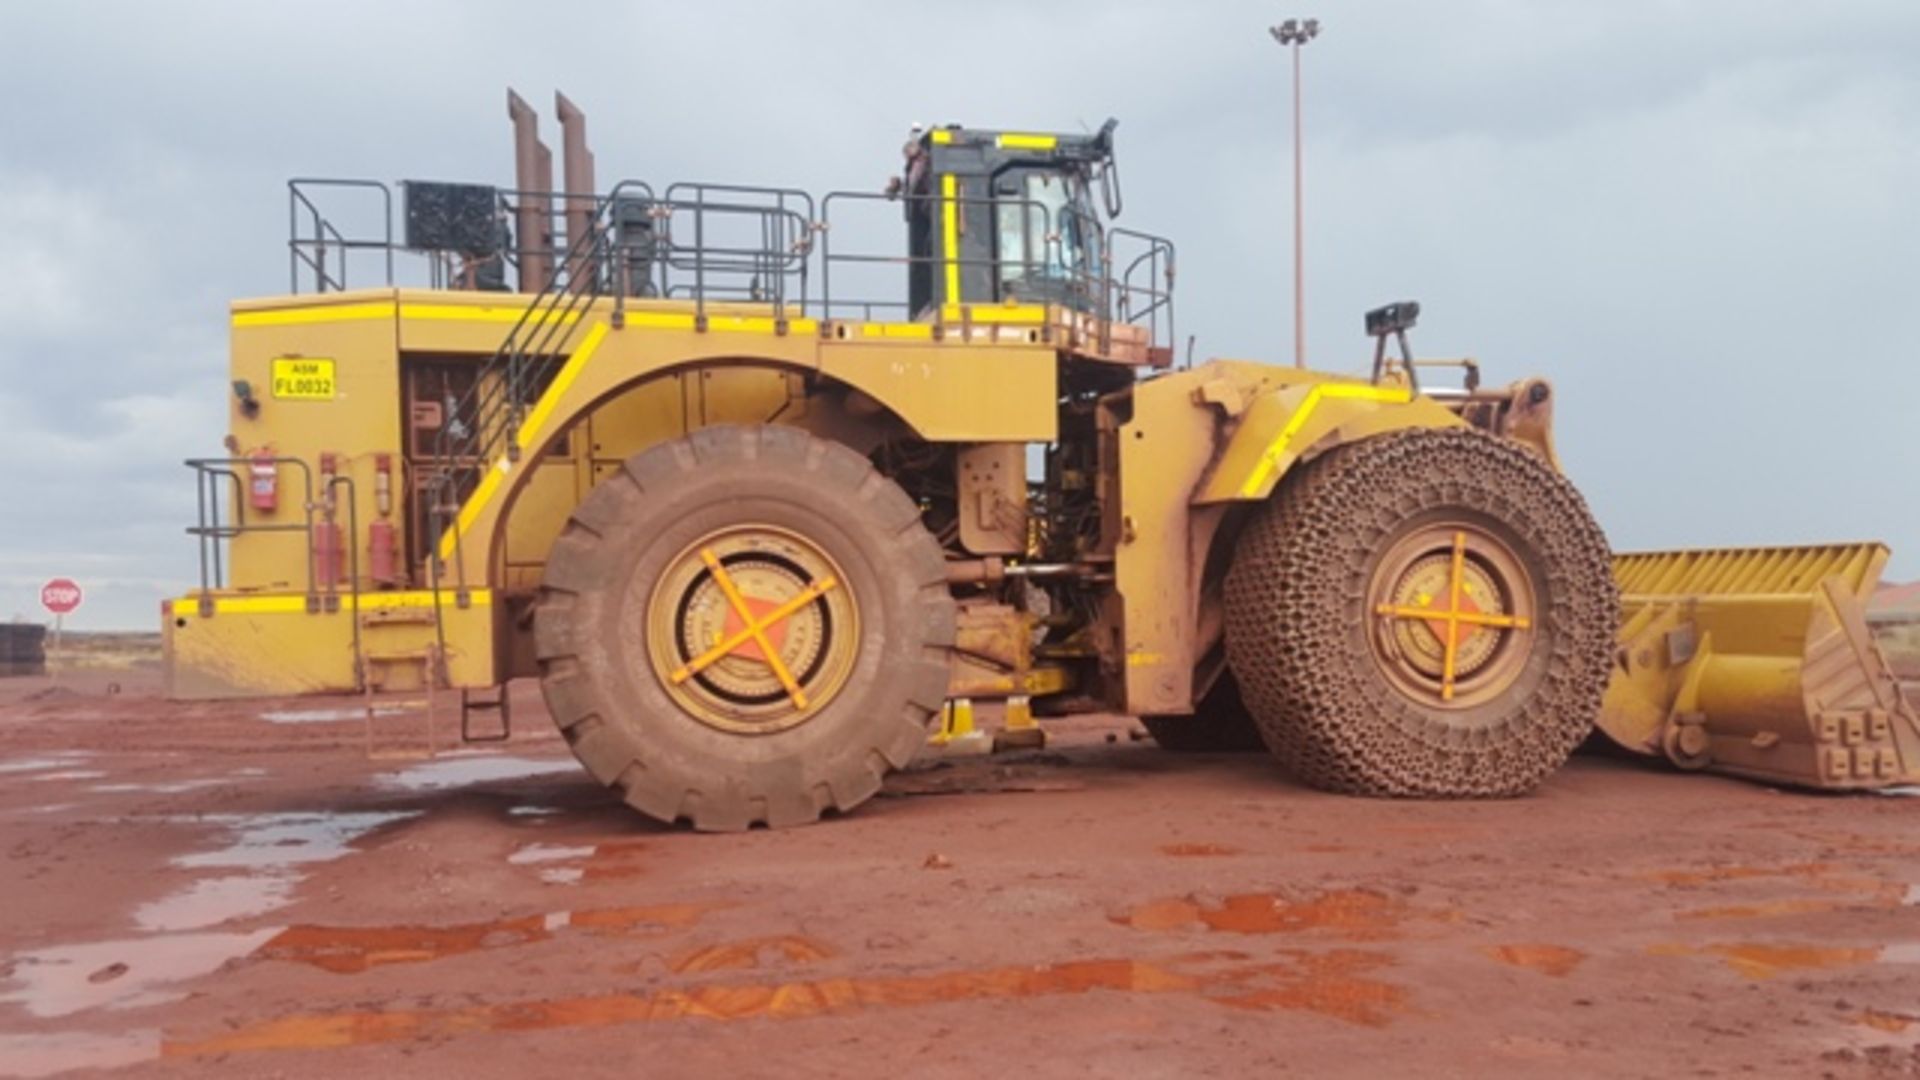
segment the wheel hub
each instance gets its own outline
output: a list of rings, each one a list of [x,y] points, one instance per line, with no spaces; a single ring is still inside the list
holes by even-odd
[[[729,732],[764,733],[788,729],[816,714],[845,682],[857,655],[859,636],[856,606],[841,570],[824,550],[804,537],[778,527],[753,525],[725,529],[701,538],[670,561],[648,604],[647,642],[655,673],[672,698],[698,721]]]
[[[1376,658],[1396,687],[1426,706],[1465,707],[1478,704],[1506,689],[1518,677],[1527,653],[1520,640],[1534,628],[1535,602],[1531,581],[1508,547],[1486,531],[1463,525],[1424,528],[1394,544],[1380,564],[1370,590],[1370,609],[1376,618],[1370,636]]]

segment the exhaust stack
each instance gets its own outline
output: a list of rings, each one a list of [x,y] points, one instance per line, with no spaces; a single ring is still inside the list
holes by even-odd
[[[539,140],[537,114],[516,92],[508,90],[508,113],[514,128],[515,154],[515,185],[518,192],[517,239],[520,272],[519,287],[522,292],[540,292],[552,281],[553,236],[551,226],[552,156],[550,150]]]
[[[580,265],[564,267],[568,281],[577,289],[588,287],[586,276],[594,264],[592,251],[577,246],[592,228],[597,199],[594,157],[587,144],[586,121],[584,113],[561,92],[555,91],[556,113],[562,128],[564,187],[562,198],[565,222],[566,250],[580,250]]]

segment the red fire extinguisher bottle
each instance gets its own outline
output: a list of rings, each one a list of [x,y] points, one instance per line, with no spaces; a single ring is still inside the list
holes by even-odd
[[[271,448],[261,448],[250,454],[249,475],[249,504],[255,511],[272,512],[278,508],[278,488],[277,465]]]
[[[375,459],[375,498],[378,517],[369,524],[367,532],[369,552],[369,577],[377,586],[391,588],[399,584],[397,533],[390,517],[392,510],[392,476],[393,460],[390,454],[376,454]]]
[[[397,539],[393,523],[386,519],[377,519],[368,526],[369,560],[369,577],[377,586],[392,587],[398,583],[397,557]]]
[[[333,585],[346,583],[346,554],[343,543],[341,527],[336,517],[336,507],[333,482],[338,474],[338,455],[331,453],[321,453],[320,466],[322,486],[322,519],[315,524],[313,549],[318,582]]]

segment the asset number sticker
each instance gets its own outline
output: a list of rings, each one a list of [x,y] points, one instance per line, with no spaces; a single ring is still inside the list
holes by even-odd
[[[311,358],[279,358],[272,361],[272,396],[281,399],[316,400],[333,400],[336,396],[335,361],[331,359]]]

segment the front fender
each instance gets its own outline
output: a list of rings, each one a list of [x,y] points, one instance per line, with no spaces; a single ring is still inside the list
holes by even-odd
[[[1346,443],[1397,430],[1461,426],[1465,422],[1452,411],[1430,399],[1414,395],[1405,387],[1330,380],[1290,384],[1260,393],[1247,407],[1191,501],[1198,505],[1265,500],[1290,468],[1306,457]]]

